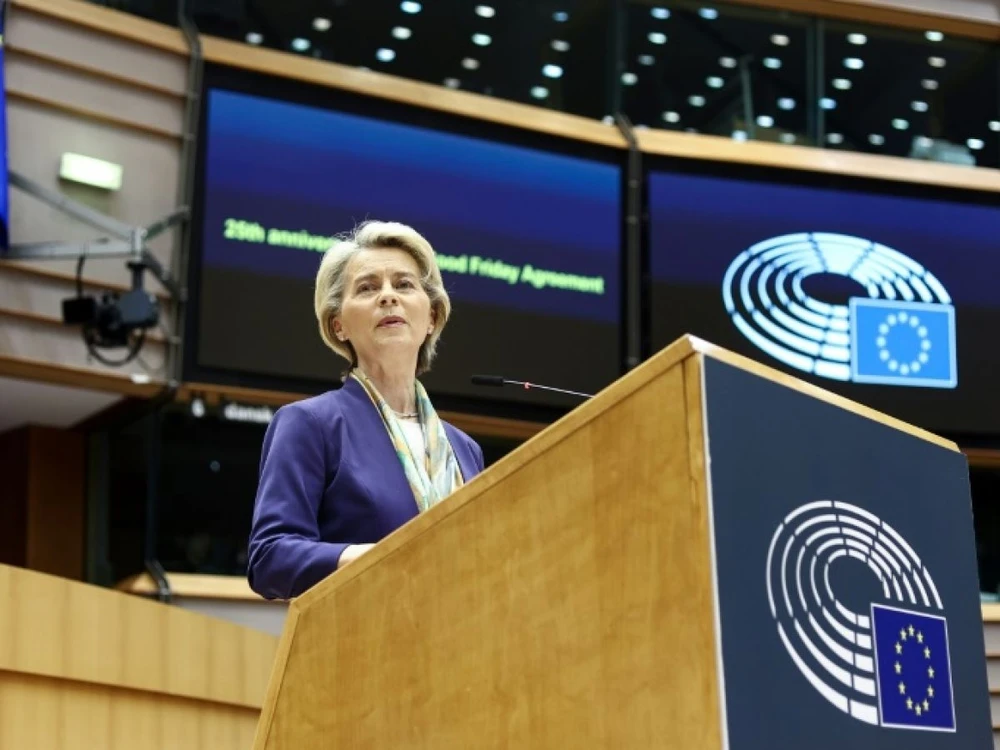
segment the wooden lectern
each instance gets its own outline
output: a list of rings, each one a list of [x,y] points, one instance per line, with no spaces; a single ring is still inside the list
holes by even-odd
[[[915,617],[947,619],[950,654],[934,654],[951,680],[951,729],[923,734],[942,747],[991,747],[983,646],[966,467],[954,444],[694,338],[683,338],[566,416],[441,503],[384,540],[366,555],[292,602],[256,734],[256,750],[306,750],[312,748],[664,748],[911,747],[916,734],[891,728],[879,718],[898,706],[895,683],[883,689],[875,658],[837,666],[843,651],[877,649],[881,635],[873,617],[867,635],[847,636],[824,623],[882,599]],[[798,587],[775,583],[785,569],[828,553],[774,551],[796,515],[828,507],[838,530],[849,507],[861,514],[855,534],[871,526],[871,550],[888,545],[924,556],[883,573],[877,553],[848,555],[848,533],[819,565],[826,582]],[[926,709],[926,721],[947,721],[944,686]],[[813,625],[846,641],[836,648],[812,630]],[[854,613],[854,629],[863,630],[868,615]],[[932,579],[938,600],[917,595],[930,589]]]

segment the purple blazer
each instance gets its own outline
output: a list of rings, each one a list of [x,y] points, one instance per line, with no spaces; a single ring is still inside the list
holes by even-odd
[[[341,389],[282,407],[277,411],[267,431],[263,445],[259,480],[249,544],[248,578],[251,588],[265,598],[288,599],[299,595],[336,570],[341,553],[349,544],[375,543],[418,514],[416,502],[380,414],[360,384],[349,378]],[[445,430],[466,482],[484,469],[482,449],[468,435],[446,423]]]

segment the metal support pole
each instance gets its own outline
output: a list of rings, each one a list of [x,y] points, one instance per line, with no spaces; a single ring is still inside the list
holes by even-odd
[[[743,112],[746,131],[749,139],[752,140],[756,138],[756,123],[754,111],[752,89],[752,77],[750,68],[751,56],[744,56],[739,59],[739,67],[741,83],[741,89],[743,104]]]
[[[642,217],[642,170],[641,153],[632,125],[627,116],[620,112],[615,115],[616,124],[629,146],[625,179],[626,183],[624,238],[625,242],[624,257],[625,335],[625,362],[627,370],[631,370],[642,362],[642,323],[641,319],[642,275],[641,223]]]
[[[180,176],[178,190],[178,204],[186,206],[193,205],[195,191],[196,167],[204,72],[204,59],[199,33],[191,18],[188,7],[188,0],[178,0],[177,10],[179,26],[187,42],[189,54],[186,88],[186,99]],[[177,384],[183,380],[184,340],[188,300],[185,294],[177,299],[173,312],[173,329],[176,343],[168,348],[168,377]],[[190,221],[185,223],[175,243],[173,270],[176,278],[187,280],[192,234]]]

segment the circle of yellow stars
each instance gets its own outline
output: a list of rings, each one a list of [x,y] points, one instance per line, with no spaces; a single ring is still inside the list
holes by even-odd
[[[916,700],[909,694],[905,683],[901,680],[898,685],[899,694],[904,697],[907,709],[915,713],[918,717],[930,711],[932,700],[935,694],[933,685],[928,685],[925,698]],[[911,625],[900,630],[900,638],[895,645],[895,654],[902,655],[903,645],[908,641],[915,641],[918,645],[923,644],[924,640],[923,634]],[[935,676],[934,666],[928,665],[927,670],[928,679],[933,680]],[[931,655],[930,647],[923,645],[923,653],[925,660],[929,660]],[[898,659],[894,665],[895,674],[902,675],[902,667]]]

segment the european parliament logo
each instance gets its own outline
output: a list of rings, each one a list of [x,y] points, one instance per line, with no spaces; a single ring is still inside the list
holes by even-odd
[[[861,722],[886,728],[955,732],[956,728],[947,627],[942,601],[930,573],[908,542],[891,526],[868,511],[847,502],[825,500],[805,504],[788,513],[778,525],[769,546],[766,568],[768,600],[779,638],[793,663],[808,683],[833,707]],[[852,560],[867,567],[878,584],[883,600],[871,603],[865,612],[854,611],[834,589],[829,571],[841,562]]]
[[[894,249],[866,239],[839,234],[812,232],[786,235],[765,240],[740,253],[728,267],[723,283],[723,301],[735,326],[755,346],[781,362],[800,371],[835,380],[902,386],[953,388],[957,386],[955,311],[949,294],[937,278],[917,262]],[[802,286],[805,279],[824,273],[851,279],[865,289],[867,296],[852,297],[847,305],[830,303],[808,295]]]

